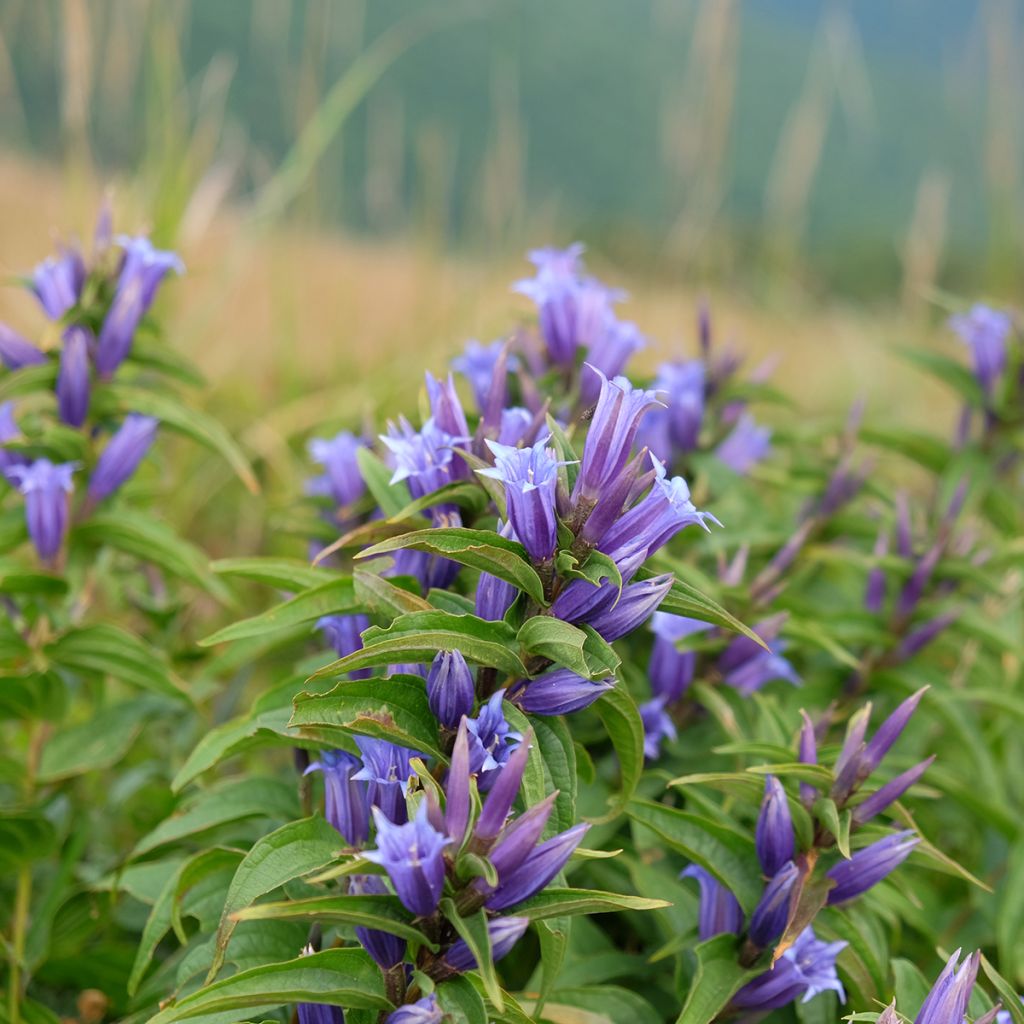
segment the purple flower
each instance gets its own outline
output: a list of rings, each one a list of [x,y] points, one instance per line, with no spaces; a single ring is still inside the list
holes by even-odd
[[[800,873],[796,865],[791,860],[781,867],[768,883],[760,901],[750,919],[749,935],[752,942],[762,948],[766,947],[783,934],[788,920],[791,898]]]
[[[744,413],[729,436],[718,447],[715,453],[717,458],[739,475],[746,475],[754,465],[763,460],[769,454],[771,432],[769,428],[757,425],[750,414]]]
[[[854,853],[850,859],[840,861],[826,873],[836,883],[827,896],[829,905],[842,903],[862,895],[898,867],[910,854],[921,840],[909,829],[888,836]]]
[[[39,365],[47,362],[47,356],[6,324],[0,323],[0,362],[9,369],[16,370],[32,365]]]
[[[537,417],[527,409],[522,407],[512,407],[501,410],[499,431],[497,440],[501,445],[514,446],[527,441],[530,435],[535,433],[534,427],[537,423]]]
[[[883,811],[919,780],[935,758],[934,755],[900,774],[868,797],[853,810],[853,822],[861,825]]]
[[[314,438],[310,440],[308,447],[311,458],[324,467],[325,474],[313,482],[313,492],[329,494],[337,505],[344,507],[350,506],[361,498],[367,489],[357,461],[357,451],[366,444],[350,432],[342,431],[330,439]]]
[[[639,503],[621,516],[600,539],[600,549],[617,561],[628,547],[642,545],[646,548],[648,558],[688,525],[698,525],[708,531],[707,519],[720,526],[719,521],[710,513],[697,510],[690,498],[689,486],[681,476],[667,478],[665,465],[651,455],[655,475],[650,491]]]
[[[801,764],[817,764],[817,743],[813,723],[805,711],[801,710],[802,724],[798,747],[798,759]],[[818,796],[818,791],[812,784],[802,781],[799,785],[802,803],[808,807],[812,806]]]
[[[468,442],[470,437],[452,435],[443,430],[432,417],[428,418],[419,432],[415,431],[404,417],[400,417],[397,424],[391,423],[387,434],[380,437],[390,452],[395,469],[391,483],[407,480],[413,498],[420,498],[441,488],[456,478],[455,459],[463,466],[463,460],[454,454],[454,447]]]
[[[72,326],[64,333],[56,391],[59,415],[62,421],[70,426],[81,427],[87,416],[90,399],[90,372],[89,353],[91,334],[85,327]]]
[[[738,934],[743,927],[743,912],[738,902],[729,889],[701,866],[692,864],[682,872],[681,877],[696,878],[700,887],[700,898],[698,922],[698,930],[699,938],[702,942],[722,933]]]
[[[522,681],[517,684],[512,699],[524,712],[544,716],[568,714],[588,707],[606,692],[615,686],[615,678],[611,677],[598,681],[591,681],[565,668],[558,668],[545,673],[531,681]]]
[[[957,949],[952,955],[927,996],[913,1024],[960,1024],[964,1019],[980,965],[980,951],[967,956],[961,966],[960,961],[961,950]]]
[[[619,320],[610,311],[598,328],[597,335],[588,343],[587,362],[608,377],[614,377],[622,373],[631,356],[646,345],[646,338],[634,323]],[[588,405],[592,404],[599,398],[600,380],[595,374],[584,375],[581,384],[581,401]]]
[[[358,927],[355,930],[359,941],[382,970],[386,971],[400,963],[404,958],[406,950],[406,940],[382,930]],[[353,895],[384,895],[389,893],[382,879],[376,875],[351,875],[348,892]]]
[[[318,771],[324,775],[325,818],[352,846],[359,846],[366,842],[369,836],[369,803],[366,783],[357,780],[356,775],[362,766],[360,760],[353,755],[341,750],[324,750],[317,761],[311,762],[303,774]]]
[[[55,464],[43,457],[31,463],[11,466],[6,471],[7,477],[15,483],[25,499],[26,521],[29,534],[40,558],[45,562],[51,562],[59,552],[68,528],[68,512],[69,496],[73,490],[72,475],[77,467],[76,463]]]
[[[333,614],[324,616],[317,620],[315,628],[323,633],[339,658],[343,658],[363,648],[361,633],[371,626],[368,616],[361,614]],[[348,678],[355,679],[370,678],[373,670],[365,669],[348,673]]]
[[[516,747],[488,793],[474,830],[475,839],[480,843],[488,845],[498,836],[505,824],[517,796],[529,757],[530,744],[528,740],[524,740]]]
[[[762,869],[767,876],[774,876],[789,861],[793,861],[795,850],[793,826],[785,790],[775,776],[767,775],[765,782],[765,793],[756,827],[756,849]]]
[[[401,902],[409,911],[418,916],[430,915],[436,909],[442,894],[445,877],[444,848],[452,840],[433,828],[427,818],[428,808],[424,800],[419,806],[415,818],[404,824],[396,825],[377,808],[372,809],[377,832],[378,849],[364,853],[366,859],[385,868]]]
[[[610,380],[599,370],[589,366],[589,372],[597,375],[600,381],[600,392],[585,443],[581,466],[573,494],[573,501],[582,504],[588,510],[594,506],[606,488],[612,486],[629,461],[633,443],[642,417],[647,410],[660,404],[652,391],[634,388],[627,378],[619,376]]]
[[[885,571],[880,565],[876,565],[870,570],[865,590],[864,605],[867,610],[873,613],[878,613],[882,611],[884,605],[887,585]],[[880,528],[874,547],[873,554],[876,559],[884,558],[888,554],[889,546],[889,532]]]
[[[533,850],[544,829],[553,809],[557,794],[553,793],[539,803],[531,806],[522,814],[507,824],[488,856],[500,879],[505,875],[513,871]]]
[[[685,454],[695,449],[703,420],[706,377],[704,363],[699,360],[661,364],[653,386],[656,392],[665,394],[667,431],[673,454]]]
[[[831,990],[836,992],[841,1002],[846,1000],[845,992],[836,972],[835,964],[838,954],[847,946],[846,942],[825,943],[817,939],[811,927],[807,927],[769,970],[740,989],[732,999],[731,1005],[739,1009],[765,1012],[783,1007],[799,998],[805,1003],[822,992]]]
[[[1008,339],[1013,327],[1012,320],[1007,313],[977,303],[969,312],[951,317],[948,324],[971,350],[976,378],[987,394],[991,395],[999,378],[1005,369],[1007,361]]]
[[[469,430],[464,411],[457,393],[452,375],[448,375],[447,381],[440,381],[427,371],[425,378],[432,418],[439,429],[454,437],[469,437]],[[465,467],[465,463],[460,461],[459,465]]]
[[[472,774],[477,775],[478,788],[484,793],[493,786],[522,737],[509,726],[503,711],[504,690],[499,690],[481,707],[476,718],[467,718],[470,767]]]
[[[333,1005],[316,1003],[301,1003],[296,1006],[298,1024],[344,1024],[344,1014],[341,1008]]]
[[[670,703],[681,698],[692,682],[696,664],[696,653],[691,651],[681,652],[676,647],[677,642],[690,635],[706,631],[711,628],[711,624],[698,620],[656,610],[652,618],[652,628],[655,638],[648,667],[648,674],[654,696],[663,697]]]
[[[649,760],[656,760],[660,755],[661,742],[666,739],[674,741],[677,737],[676,727],[671,718],[665,710],[666,697],[656,697],[638,706],[644,730],[644,756]]]
[[[544,888],[562,869],[590,827],[588,824],[579,824],[557,835],[536,847],[517,864],[503,872],[499,870],[499,885],[486,902],[487,908],[493,911],[506,909],[524,901]]]
[[[902,640],[893,655],[894,659],[908,660],[926,647],[959,618],[957,612],[950,612],[936,616],[911,630]]]
[[[754,625],[754,631],[770,646],[768,651],[747,637],[741,635],[733,639],[719,658],[718,666],[726,683],[747,696],[772,681],[782,679],[798,687],[803,682],[789,661],[781,655],[787,646],[784,641],[775,639],[785,620],[785,615],[780,613]]]
[[[89,482],[88,499],[94,504],[104,500],[118,490],[134,473],[154,441],[158,426],[158,419],[133,413],[127,416],[122,425],[107,443],[97,462]]]
[[[442,1024],[445,1015],[441,1008],[438,1004],[434,992],[414,1002],[403,1005],[387,1016],[384,1024]]]
[[[368,782],[368,797],[371,805],[380,809],[388,819],[397,824],[407,821],[407,811],[405,797],[409,780],[413,773],[410,762],[418,753],[383,740],[364,736],[355,736],[355,742],[362,756],[362,767],[351,777],[355,780]]]
[[[670,573],[637,582],[626,584],[618,601],[614,606],[591,618],[589,623],[606,641],[611,642],[625,636],[646,622],[671,589],[674,579]]]
[[[116,242],[124,249],[125,254],[114,297],[101,329],[97,343],[95,360],[97,369],[102,376],[109,378],[129,354],[136,330],[155,298],[158,287],[166,274],[172,270],[180,274],[185,268],[175,253],[155,249],[149,239],[142,237],[117,236]]]
[[[463,354],[453,359],[451,365],[454,370],[464,376],[469,382],[479,409],[482,411],[486,409],[494,381],[495,370],[499,363],[505,346],[504,342],[498,341],[485,345],[477,341],[469,341],[464,348]],[[507,370],[515,370],[515,362],[511,360],[507,363]],[[507,399],[507,384],[503,389],[502,406]],[[500,383],[505,386],[505,380]]]
[[[461,718],[472,713],[475,695],[475,687],[473,675],[460,651],[456,650],[451,652],[439,652],[435,657],[426,681],[429,707],[442,726],[452,729],[456,728]]]
[[[495,963],[507,955],[522,936],[529,925],[529,919],[524,917],[509,916],[493,918],[487,923],[491,946],[491,958]],[[461,972],[468,971],[477,968],[477,960],[463,939],[459,939],[444,953],[444,960],[452,969]]]
[[[6,443],[17,439],[20,435],[20,430],[13,416],[14,404],[9,402],[0,402],[0,475],[6,475],[6,470],[13,466],[24,463],[23,457],[6,448]]]
[[[557,526],[555,512],[555,499],[558,480],[558,462],[545,437],[531,447],[515,448],[491,441],[487,443],[495,458],[494,468],[477,471],[482,475],[498,480],[505,486],[509,520],[516,535],[534,561],[543,562],[552,557],[557,543]]]
[[[59,257],[49,257],[38,264],[33,271],[31,281],[31,289],[39,301],[48,317],[56,322],[70,309],[78,303],[80,295],[85,279],[85,268],[80,254],[74,249],[65,249]]]
[[[480,618],[490,621],[501,621],[519,593],[513,585],[482,571],[478,579],[475,601],[475,614]],[[500,536],[509,539],[516,539],[510,523],[503,523],[499,520],[497,524],[497,531]]]

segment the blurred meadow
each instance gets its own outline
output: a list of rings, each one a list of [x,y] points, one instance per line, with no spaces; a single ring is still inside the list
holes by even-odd
[[[6,0],[0,8],[0,269],[16,277],[53,225],[73,226],[87,238],[100,193],[112,188],[120,221],[182,252],[189,274],[161,300],[173,346],[198,363],[211,385],[205,399],[252,450],[291,479],[289,436],[335,418],[340,423],[413,397],[424,365],[438,367],[471,336],[490,340],[527,312],[508,284],[525,273],[523,252],[532,245],[585,240],[594,271],[621,279],[631,294],[630,313],[651,340],[641,367],[694,346],[697,305],[708,301],[718,336],[740,340],[754,362],[777,355],[776,384],[783,393],[799,389],[805,409],[837,415],[870,384],[875,418],[926,424],[953,399],[896,356],[899,345],[955,349],[943,325],[954,294],[1005,298],[1017,283],[1022,236],[1020,11],[1011,0],[937,6],[924,0],[848,3],[819,0],[523,2],[218,1]],[[0,292],[0,319],[38,330],[30,296],[10,287]],[[217,467],[203,463],[212,490],[224,482]],[[238,546],[230,536],[213,553]]]

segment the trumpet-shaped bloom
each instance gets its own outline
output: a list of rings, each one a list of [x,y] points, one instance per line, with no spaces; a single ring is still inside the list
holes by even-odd
[[[58,409],[61,420],[70,426],[81,427],[88,413],[91,387],[89,353],[91,334],[85,327],[72,326],[64,333],[56,390]]]
[[[696,653],[691,651],[678,651],[676,643],[688,636],[709,630],[712,625],[698,620],[656,610],[651,619],[655,639],[648,665],[648,674],[654,696],[663,697],[669,702],[677,701],[692,683],[696,665]]]
[[[369,836],[369,803],[366,783],[355,779],[363,764],[355,756],[340,750],[324,750],[319,759],[310,763],[304,774],[316,771],[322,772],[324,778],[325,818],[352,846],[359,846],[366,842]]]
[[[749,930],[750,940],[763,949],[781,936],[787,923],[793,889],[799,877],[799,868],[790,860],[781,867],[768,883],[760,901],[751,917]]]
[[[400,900],[409,911],[418,916],[427,916],[436,909],[442,895],[445,877],[444,850],[451,840],[432,826],[428,820],[427,801],[422,801],[414,818],[404,824],[396,825],[377,808],[372,809],[377,832],[377,849],[364,853],[366,859],[384,867]]]
[[[324,474],[313,481],[311,489],[316,493],[329,494],[337,505],[346,507],[358,501],[367,489],[360,470],[357,457],[359,449],[366,446],[363,441],[350,432],[342,431],[330,439],[316,438],[310,440],[308,447],[311,458],[323,467]]]
[[[58,256],[46,258],[35,267],[32,273],[30,286],[49,318],[54,321],[58,320],[70,309],[78,303],[85,278],[85,269],[80,253],[72,248],[67,248]]]
[[[625,636],[649,620],[652,615],[671,589],[674,579],[671,574],[665,574],[625,585],[617,603],[589,619],[589,624],[606,640],[611,642]]]
[[[663,740],[675,740],[677,736],[676,728],[672,719],[665,709],[666,697],[656,697],[638,706],[644,733],[644,752],[645,758],[652,761],[657,759],[660,755],[661,744]]]
[[[78,464],[73,463],[55,464],[44,457],[31,463],[10,466],[5,471],[8,478],[14,482],[25,498],[25,510],[28,533],[42,561],[51,561],[59,552],[67,532],[69,495],[73,492],[72,476]]]
[[[587,362],[608,377],[615,377],[624,371],[629,360],[635,353],[646,346],[646,339],[635,323],[619,320],[610,312],[597,327],[597,334],[588,343]],[[590,373],[581,379],[581,401],[590,405],[598,399],[600,388],[600,379]]]
[[[9,369],[16,370],[29,365],[40,365],[47,361],[46,355],[10,327],[5,324],[0,323],[0,362]]]
[[[494,382],[495,371],[506,343],[498,340],[488,345],[475,341],[468,341],[461,355],[452,360],[452,369],[461,374],[468,380],[473,391],[477,405],[481,412],[486,409]],[[507,400],[507,383],[503,380],[499,382],[501,403],[504,407]],[[506,366],[506,370],[514,370],[516,365],[514,360],[509,360]]]
[[[847,946],[846,942],[825,943],[817,938],[809,926],[798,937],[791,947],[785,951],[772,968],[740,989],[732,999],[732,1004],[735,1008],[759,1012],[765,1012],[783,1007],[799,998],[805,1003],[823,991],[835,991],[842,1002],[846,999],[845,992],[836,972],[836,957]]]
[[[413,773],[410,762],[412,757],[419,756],[416,752],[379,739],[357,735],[355,742],[362,756],[362,766],[351,778],[368,783],[368,797],[371,805],[380,809],[389,820],[399,824],[407,820],[406,796],[409,780]]]
[[[492,787],[522,738],[520,733],[511,729],[504,715],[503,706],[505,691],[499,690],[480,708],[477,716],[467,720],[470,767],[471,772],[477,776],[478,788],[484,793]]]
[[[359,941],[382,970],[387,970],[402,962],[405,955],[407,943],[405,939],[377,929],[358,927],[354,930]],[[349,892],[353,895],[388,895],[388,890],[380,876],[374,875],[354,875],[350,877]]]
[[[89,482],[88,495],[90,502],[98,503],[114,493],[132,477],[155,440],[159,422],[155,418],[133,413],[128,415],[122,425],[109,441],[100,456]]]
[[[718,459],[739,475],[746,475],[759,462],[766,458],[770,451],[771,429],[756,424],[751,414],[743,413],[730,435],[718,447],[715,453]]]
[[[1008,354],[1008,340],[1013,328],[1012,320],[1007,313],[978,304],[966,313],[950,317],[949,324],[971,351],[976,378],[987,393],[991,394],[1006,366]]]
[[[415,1001],[401,1006],[388,1015],[384,1024],[441,1024],[446,1016],[437,1001],[434,992]]]
[[[682,877],[696,878],[700,887],[700,897],[698,921],[698,932],[700,941],[705,941],[719,934],[726,933],[738,934],[743,926],[744,917],[740,905],[729,889],[701,866],[693,864],[682,871]]]
[[[960,963],[961,950],[957,949],[949,959],[922,1005],[914,1024],[946,1024],[963,1022],[980,964],[980,953],[971,954]]]

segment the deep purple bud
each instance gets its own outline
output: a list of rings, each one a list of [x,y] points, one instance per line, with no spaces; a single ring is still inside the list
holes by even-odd
[[[926,647],[952,624],[958,617],[958,613],[950,612],[935,617],[909,632],[900,643],[893,657],[903,661],[908,660]]]
[[[980,965],[980,951],[970,955],[959,965],[961,951],[959,947],[952,955],[927,996],[913,1024],[960,1024],[964,1019]]]
[[[459,725],[449,767],[446,788],[445,824],[447,833],[457,847],[462,844],[469,821],[470,809],[470,765],[466,719],[463,718]]]
[[[616,377],[609,381],[598,369],[589,366],[589,372],[597,374],[600,379],[600,393],[585,443],[581,466],[573,494],[574,503],[582,502],[588,509],[597,501],[603,490],[617,478],[629,461],[633,443],[642,417],[647,410],[660,404],[652,391],[634,388],[625,377]]]
[[[763,949],[784,933],[788,919],[792,894],[800,873],[796,865],[791,861],[784,864],[768,883],[760,902],[755,909],[750,920],[749,935],[752,942]]]
[[[298,1024],[344,1024],[344,1014],[341,1008],[333,1005],[316,1003],[299,1003],[296,1008]]]
[[[445,876],[444,848],[451,840],[431,826],[427,818],[427,805],[425,801],[419,805],[415,818],[402,825],[395,825],[377,808],[372,809],[377,832],[378,849],[363,854],[366,859],[385,868],[400,900],[409,911],[418,916],[430,915],[436,909],[443,891]]]
[[[314,493],[328,493],[337,505],[346,507],[358,501],[366,491],[366,485],[362,477],[357,458],[358,449],[366,446],[362,440],[349,432],[342,431],[330,439],[314,438],[309,441],[308,450],[312,459],[324,468],[325,474],[313,484]]]
[[[310,763],[302,774],[306,775],[314,771],[322,772],[324,778],[325,818],[352,846],[359,846],[366,842],[369,836],[369,804],[366,783],[354,778],[362,766],[360,760],[347,752],[339,750],[326,750],[321,753],[319,760]]]
[[[801,709],[802,723],[798,748],[798,759],[800,763],[817,765],[817,744],[814,726],[806,711]],[[800,785],[801,799],[805,806],[811,807],[818,797],[818,789],[809,783],[801,780]]]
[[[928,549],[918,562],[912,574],[905,584],[900,593],[897,603],[897,614],[904,617],[909,616],[920,601],[924,594],[925,589],[941,558],[945,548],[945,541],[940,539]]]
[[[864,605],[867,610],[876,614],[882,611],[884,605],[886,593],[886,579],[885,570],[880,566],[875,566],[869,572],[864,599]],[[876,559],[881,559],[888,553],[889,545],[889,535],[885,529],[880,529],[874,547],[873,554]]]
[[[528,918],[509,916],[493,918],[488,923],[488,930],[491,946],[491,962],[497,962],[510,952],[513,947],[523,935],[530,923]],[[477,967],[477,960],[463,939],[459,939],[444,953],[444,960],[450,968],[460,972],[472,970]]]
[[[544,888],[562,869],[588,830],[590,824],[579,824],[535,847],[520,863],[504,873],[499,872],[499,886],[486,902],[487,908],[493,911],[503,910],[524,901]]]
[[[778,779],[770,775],[765,779],[765,793],[756,827],[756,849],[763,872],[768,876],[774,876],[788,862],[793,860],[795,852],[793,825],[785,791]]]
[[[88,491],[89,501],[94,504],[106,499],[121,487],[134,473],[154,441],[158,426],[158,419],[133,413],[127,416],[122,425],[109,441],[100,456],[90,479]]]
[[[400,963],[404,958],[406,950],[406,940],[381,930],[358,927],[355,930],[359,941],[382,970],[386,971]],[[353,895],[383,895],[389,892],[381,878],[376,875],[351,875],[349,885],[349,892]]]
[[[31,463],[10,466],[6,471],[7,477],[15,483],[25,499],[25,514],[29,534],[39,556],[45,563],[55,558],[61,547],[68,528],[68,512],[69,496],[73,489],[72,476],[78,464],[73,463],[55,464],[42,457]]]
[[[416,752],[373,737],[355,736],[355,742],[362,756],[362,768],[353,775],[354,780],[368,782],[368,797],[371,805],[380,809],[390,821],[400,825],[408,819],[405,797],[409,780],[413,773],[410,762],[413,757],[421,756]]]
[[[90,398],[90,367],[89,360],[90,332],[82,326],[71,326],[64,334],[56,391],[59,415],[62,421],[70,426],[81,427],[88,413]]]
[[[534,848],[543,832],[557,797],[557,793],[552,793],[539,803],[533,805],[507,825],[488,856],[500,878],[517,867]]]
[[[738,902],[729,889],[701,866],[693,864],[682,871],[682,877],[692,877],[698,881],[700,888],[700,899],[698,921],[698,932],[701,943],[722,933],[738,934],[742,928],[744,919],[742,910]]]
[[[385,1024],[442,1024],[445,1015],[438,1003],[434,992],[412,1003],[405,1004],[389,1014],[385,1020]]]
[[[971,350],[976,378],[987,394],[991,395],[1006,366],[1009,336],[1014,326],[1009,314],[978,304],[967,313],[951,317],[948,324]]]
[[[901,703],[891,715],[882,723],[865,749],[862,760],[861,777],[867,777],[880,763],[902,733],[915,711],[923,696],[929,687],[925,686]]]
[[[30,365],[39,365],[47,362],[47,356],[19,334],[5,324],[0,323],[0,362],[10,370],[17,370]]]
[[[636,324],[619,320],[610,312],[597,329],[597,335],[588,342],[587,362],[610,378],[621,374],[632,355],[646,346],[646,339]],[[584,374],[581,383],[581,401],[589,406],[599,398],[600,380],[595,374]]]
[[[680,454],[688,453],[696,448],[704,414],[705,368],[702,360],[662,364],[653,387],[658,393],[665,392],[669,435],[674,452]]]
[[[473,675],[460,651],[456,650],[449,652],[440,652],[435,656],[426,681],[429,708],[443,727],[455,729],[461,718],[472,713],[475,695],[475,687]]]
[[[482,475],[498,480],[505,486],[509,520],[516,535],[534,561],[541,562],[550,559],[554,552],[557,540],[557,526],[555,512],[555,499],[558,482],[558,462],[545,437],[530,448],[514,448],[491,441],[487,443],[495,458],[495,468],[477,471]]]
[[[505,824],[519,791],[522,778],[528,761],[530,748],[529,734],[516,748],[499,774],[497,780],[488,793],[474,831],[474,836],[483,843],[489,843],[496,838]]]
[[[888,836],[854,853],[850,859],[842,860],[827,872],[827,876],[837,884],[828,894],[828,903],[832,905],[845,902],[863,894],[888,875],[907,858],[921,840],[909,829]]]
[[[616,686],[614,676],[600,681],[591,681],[565,668],[558,668],[545,673],[531,681],[523,680],[513,688],[512,701],[525,712],[543,716],[567,714],[586,708],[596,701],[601,695]]]
[[[884,810],[918,781],[935,759],[935,754],[924,761],[905,771],[881,787],[853,809],[853,823],[863,824]]]
[[[361,634],[371,626],[368,616],[361,614],[333,614],[324,616],[317,620],[315,628],[323,633],[339,658],[343,658],[363,648]],[[370,678],[373,670],[365,669],[348,673],[348,677],[352,679]]]
[[[644,733],[644,752],[645,758],[652,761],[657,759],[660,755],[660,749],[662,741],[667,739],[673,741],[678,737],[675,725],[672,719],[665,709],[666,699],[662,697],[656,697],[638,706]]]
[[[845,1002],[845,992],[836,972],[836,957],[847,946],[846,942],[825,943],[817,939],[811,927],[807,927],[771,968],[740,989],[731,1000],[731,1005],[739,1009],[763,1013],[786,1006],[798,999],[805,1003],[820,993],[830,990],[836,992],[841,1002]]]
[[[590,619],[589,623],[608,643],[621,638],[647,622],[668,593],[675,581],[671,573],[624,585],[618,603]]]
[[[58,320],[70,309],[77,304],[85,278],[85,268],[80,254],[74,249],[65,249],[59,257],[49,257],[37,265],[33,270],[31,288],[49,318],[54,321]]]
[[[717,458],[739,475],[746,475],[754,465],[761,461],[769,454],[771,433],[769,428],[757,425],[750,413],[744,413],[731,433],[718,447],[715,453]]]

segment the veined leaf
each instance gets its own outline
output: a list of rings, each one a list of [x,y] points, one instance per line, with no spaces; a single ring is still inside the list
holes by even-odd
[[[586,889],[558,888],[549,887],[515,908],[515,914],[537,921],[566,916],[624,911],[644,911],[662,909],[672,905],[663,900]]]
[[[675,1024],[708,1024],[715,1019],[741,987],[764,971],[746,970],[738,964],[736,937],[730,934],[722,934],[696,946],[694,952],[697,958],[697,968],[685,1003]]]
[[[335,579],[337,574],[329,570],[312,567],[309,563],[298,559],[252,557],[221,559],[210,563],[211,570],[218,575],[250,580],[287,590],[300,591],[317,586]]]
[[[365,447],[359,447],[356,451],[357,460],[361,474],[371,494],[386,516],[391,517],[401,512],[412,501],[407,486],[403,481],[392,483],[391,478],[393,474],[375,453]]]
[[[482,909],[464,918],[459,912],[453,900],[447,897],[440,900],[440,909],[451,925],[465,942],[476,959],[478,972],[489,1000],[500,1013],[504,1007],[503,993],[498,982],[492,955],[487,915]]]
[[[643,770],[644,755],[643,751],[644,737],[643,724],[635,701],[621,684],[605,692],[595,703],[594,707],[603,722],[617,754],[620,767],[620,788],[607,812],[595,819],[590,819],[595,823],[606,823],[615,819],[624,811],[635,792]]]

